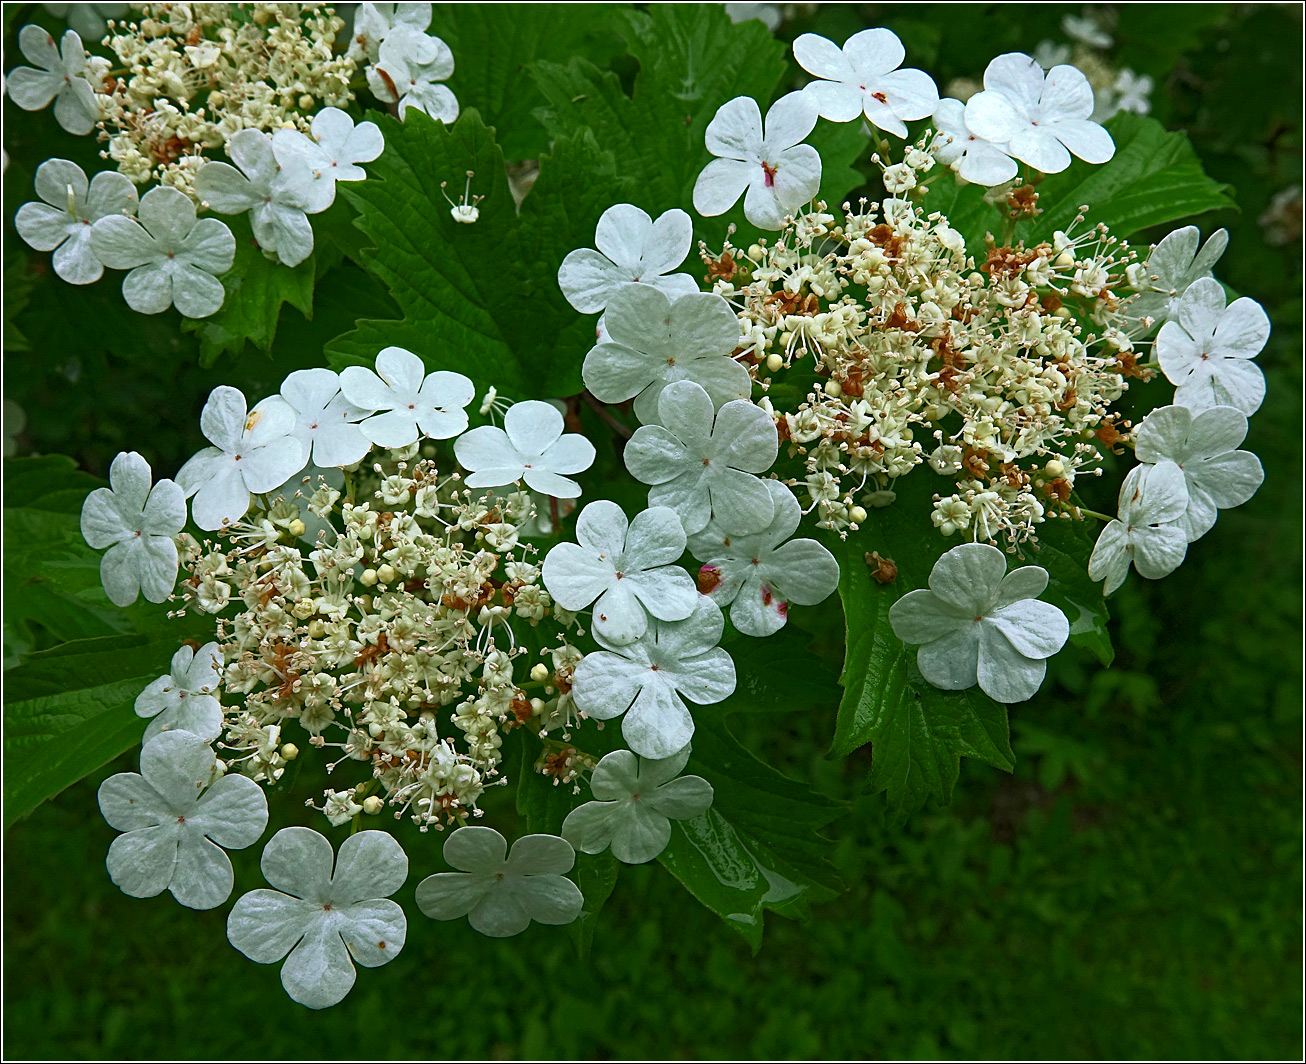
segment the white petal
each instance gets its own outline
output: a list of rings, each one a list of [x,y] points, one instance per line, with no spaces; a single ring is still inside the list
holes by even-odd
[[[717,158],[711,161],[700,173],[695,184],[692,197],[695,210],[704,217],[717,216],[730,210],[755,179],[761,180],[760,166],[756,162]]]
[[[506,861],[507,845],[502,835],[493,829],[479,826],[458,828],[446,839],[443,849],[443,857],[453,867],[469,873],[490,874],[501,872]]]
[[[1047,658],[1058,652],[1064,645],[1069,635],[1069,623],[1062,611],[1052,604],[1032,599],[1023,599],[995,610],[986,617],[983,623],[998,630],[1020,654],[1029,658]]]
[[[917,654],[917,663],[922,676],[933,685],[945,690],[963,690],[975,685],[979,681],[977,672],[981,625],[974,623],[921,646]]]
[[[331,898],[334,905],[351,906],[360,902],[389,897],[401,888],[408,875],[408,858],[397,841],[387,831],[365,830],[350,836],[340,845],[331,884]]]
[[[173,823],[131,831],[116,838],[111,845],[106,861],[110,879],[125,893],[133,897],[154,897],[169,887],[174,875],[180,832],[178,823]]]
[[[988,626],[983,625],[978,657],[977,678],[982,690],[994,700],[1008,704],[1027,700],[1037,692],[1046,671],[1046,660],[1023,657],[1000,633]]]
[[[260,863],[262,874],[269,884],[282,891],[294,894],[318,906],[330,902],[330,880],[334,859],[331,843],[318,832],[306,827],[292,827],[279,830],[264,848]]]

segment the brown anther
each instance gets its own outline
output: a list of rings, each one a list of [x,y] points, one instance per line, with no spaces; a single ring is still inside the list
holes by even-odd
[[[1007,196],[1007,203],[1011,211],[1013,218],[1032,218],[1043,212],[1037,205],[1038,201],[1038,194],[1033,185],[1024,185],[1010,191]]]
[[[703,279],[710,284],[715,280],[720,279],[728,282],[732,279],[738,269],[738,265],[729,251],[724,251],[718,260],[707,260],[705,264],[708,272]]]
[[[1072,491],[1070,482],[1064,478],[1057,478],[1042,485],[1042,490],[1049,499],[1059,503],[1067,503]]]
[[[713,566],[705,565],[700,568],[697,579],[698,592],[705,595],[709,594],[719,585],[721,578],[721,572],[719,568]]]
[[[898,568],[894,560],[881,557],[876,550],[864,554],[864,559],[871,571],[871,577],[883,586],[893,582],[898,574]]]

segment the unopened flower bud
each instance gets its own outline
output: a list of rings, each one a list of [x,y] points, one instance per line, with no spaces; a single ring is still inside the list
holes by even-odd
[[[531,679],[537,682],[543,682],[549,675],[549,669],[542,663],[538,663],[530,670],[530,675]]]
[[[310,598],[305,598],[296,602],[293,608],[294,615],[301,620],[305,620],[312,616],[315,611],[315,606],[314,601]]]
[[[771,372],[777,372],[783,368],[784,362],[783,357],[776,353],[769,355],[766,361],[767,368]]]
[[[376,815],[380,813],[384,806],[383,800],[379,796],[373,795],[365,799],[362,804],[364,813],[371,815]]]
[[[856,524],[860,524],[866,521],[868,515],[866,510],[861,505],[854,505],[849,512],[849,517],[852,522]]]
[[[299,751],[297,746],[292,743],[286,743],[280,749],[280,755],[287,761],[294,760],[298,755]]]
[[[308,634],[310,638],[317,639],[323,638],[326,634],[326,630],[325,623],[319,619],[314,619],[308,626]]]
[[[306,525],[302,520],[297,518],[289,523],[288,530],[290,534],[298,538],[304,535],[306,531]]]
[[[369,587],[375,585],[378,581],[378,572],[374,569],[369,568],[364,570],[360,577],[360,582],[365,586]]]
[[[391,583],[395,581],[397,575],[395,569],[388,563],[380,566],[375,573],[376,579],[383,583]]]
[[[842,394],[842,387],[838,381],[831,379],[826,382],[824,386],[824,391],[826,395],[832,398],[839,398]]]
[[[539,714],[543,712],[545,708],[545,703],[541,698],[535,697],[530,700],[530,704],[534,713]]]
[[[1055,459],[1048,461],[1045,466],[1045,472],[1054,477],[1061,477],[1064,473],[1064,465],[1059,461]]]

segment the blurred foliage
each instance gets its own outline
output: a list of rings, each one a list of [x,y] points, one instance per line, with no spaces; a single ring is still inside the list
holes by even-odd
[[[1301,1056],[1301,204],[1296,200],[1296,238],[1259,221],[1284,189],[1301,185],[1301,8],[1290,5],[1124,5],[1114,9],[1117,62],[1156,79],[1153,115],[1189,136],[1207,175],[1231,186],[1238,206],[1201,217],[1202,229],[1230,228],[1220,279],[1266,305],[1276,330],[1262,356],[1270,391],[1247,442],[1266,465],[1267,483],[1247,506],[1225,513],[1176,574],[1156,584],[1132,577],[1110,603],[1116,662],[1105,670],[1081,647],[1057,656],[1042,695],[1012,713],[1015,776],[963,761],[952,806],[889,824],[882,795],[864,793],[869,752],[827,761],[834,711],[733,714],[732,733],[766,761],[853,808],[825,831],[838,838],[835,871],[850,888],[803,923],[773,920],[758,954],[656,867],[623,868],[623,884],[585,930],[593,950],[583,961],[566,931],[537,927],[506,943],[484,939],[462,924],[417,927],[402,955],[384,969],[365,973],[343,1006],[313,1015],[283,996],[274,966],[254,966],[225,944],[224,910],[194,914],[169,898],[127,899],[109,881],[100,860],[114,834],[95,813],[95,787],[132,758],[104,767],[5,833],[5,1049],[12,1058],[349,1058],[676,1057],[1287,1058]],[[317,278],[313,320],[286,306],[266,354],[250,345],[201,369],[198,338],[125,310],[113,280],[80,289],[60,284],[5,224],[4,393],[26,412],[19,453],[68,453],[101,477],[118,449],[139,449],[162,476],[201,445],[197,415],[208,390],[221,381],[264,395],[291,369],[323,363],[323,346],[362,318],[398,318],[395,302],[352,261],[347,217],[328,267]],[[890,25],[937,82],[978,77],[990,56],[1064,38],[1059,20],[1079,7],[1057,5],[825,5],[782,29],[784,39],[811,29],[839,40],[867,25]],[[19,160],[58,155],[87,161],[88,146],[4,101],[7,204],[30,198],[31,174]],[[475,91],[487,115],[536,103],[510,64]],[[531,59],[570,55],[530,26],[514,36]],[[587,57],[597,64],[621,45],[596,36]],[[238,877],[254,875],[256,852],[235,853]],[[820,631],[821,616],[795,610],[795,622]],[[612,64],[629,90],[634,62]],[[790,61],[781,88],[802,80]]]

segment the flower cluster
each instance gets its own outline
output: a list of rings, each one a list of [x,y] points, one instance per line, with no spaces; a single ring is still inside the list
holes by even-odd
[[[364,3],[359,6],[347,55],[356,62],[366,61],[367,84],[378,100],[395,106],[401,119],[410,107],[438,120],[451,124],[458,117],[459,105],[452,92],[442,83],[454,73],[454,56],[443,40],[426,32],[433,12],[429,2],[415,3]]]

